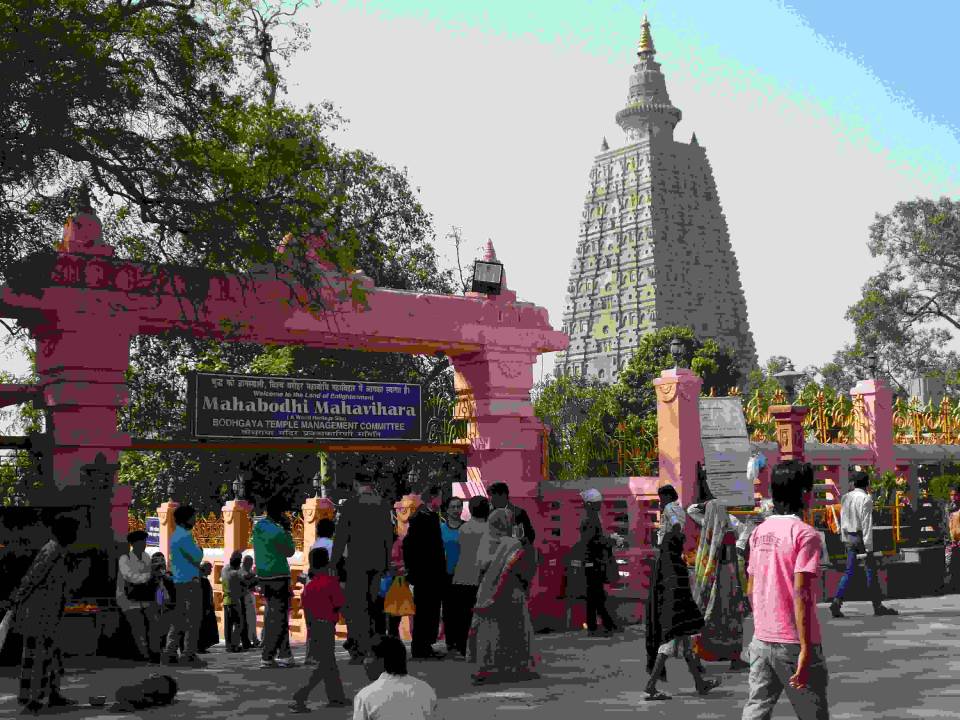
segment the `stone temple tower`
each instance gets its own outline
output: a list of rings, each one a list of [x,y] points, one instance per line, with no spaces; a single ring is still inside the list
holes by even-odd
[[[744,372],[756,365],[757,360],[738,269],[709,161],[694,134],[689,144],[675,141],[673,134],[682,112],[671,104],[655,50],[649,22],[644,18],[638,52],[639,62],[634,66],[626,105],[615,118],[627,135],[627,146],[611,149],[605,138],[593,166],[583,212],[576,256],[572,264],[563,324],[571,339],[570,348],[559,355],[555,372],[613,380],[632,355],[642,335],[664,326],[677,325],[691,327],[700,339],[712,338],[734,351]]]

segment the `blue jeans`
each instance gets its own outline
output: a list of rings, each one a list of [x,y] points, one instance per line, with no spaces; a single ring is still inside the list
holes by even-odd
[[[835,597],[835,601],[842,601],[847,586],[857,567],[857,555],[866,552],[861,533],[846,533],[845,540],[847,551],[847,560],[845,572],[839,584]],[[868,591],[873,605],[879,605],[881,601],[881,589],[876,569],[875,559],[872,554],[867,554],[864,564]]]
[[[784,689],[799,720],[829,720],[829,709],[827,699],[828,672],[821,646],[817,645],[812,648],[812,657],[806,688],[794,689],[788,682],[796,671],[800,650],[800,644],[768,643],[754,638],[749,647],[749,696],[742,714],[742,720],[769,720]]]

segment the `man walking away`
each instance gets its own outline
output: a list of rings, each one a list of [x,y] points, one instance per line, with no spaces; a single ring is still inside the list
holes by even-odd
[[[316,666],[312,671],[306,684],[294,693],[294,702],[289,705],[291,712],[302,713],[310,711],[305,702],[313,689],[320,683],[324,683],[329,707],[345,707],[350,704],[344,692],[335,657],[335,631],[340,609],[345,605],[345,599],[337,578],[326,572],[329,562],[329,556],[326,549],[318,548],[311,551],[310,560],[312,578],[302,592],[301,601],[305,619],[309,624],[309,656],[316,661]]]
[[[196,514],[193,507],[185,505],[176,508],[174,512],[175,529],[170,542],[170,561],[176,604],[172,617],[163,660],[165,664],[178,663],[177,656],[182,636],[184,653],[178,662],[196,667],[203,665],[197,654],[203,613],[200,568],[204,553],[196,543],[192,535]]]
[[[372,639],[374,632],[374,615],[380,588],[380,579],[388,569],[393,532],[389,507],[376,491],[372,476],[358,473],[355,483],[356,497],[349,499],[342,507],[335,534],[331,563],[335,568],[343,559],[345,571],[346,617],[350,641],[351,664],[362,664],[364,656],[372,654]]]
[[[509,489],[507,483],[497,482],[490,485],[488,490],[491,506],[493,510],[504,508],[510,511],[513,515],[514,527],[511,535],[527,545],[532,545],[536,537],[536,533],[526,511],[509,502]]]
[[[291,591],[290,586],[290,569],[288,560],[295,552],[295,544],[284,514],[287,505],[281,496],[273,496],[266,504],[267,517],[257,523],[253,532],[253,542],[256,568],[262,593],[266,603],[264,623],[261,663],[261,668],[290,667],[295,665],[289,645],[289,615]]]
[[[799,517],[810,501],[813,487],[813,468],[809,465],[794,461],[778,465],[772,473],[771,492],[776,512],[755,529],[751,537],[748,588],[754,614],[754,638],[750,646],[749,696],[742,715],[743,720],[769,720],[781,694],[785,689],[799,720],[829,720],[827,697],[828,673],[821,644],[821,633],[816,611],[816,602],[821,546],[819,533]]]
[[[118,565],[116,600],[119,608],[126,619],[140,655],[140,659],[148,662],[159,657],[160,648],[151,643],[151,638],[156,637],[156,627],[159,621],[159,613],[155,598],[159,580],[152,568],[150,557],[145,554],[147,535],[146,531],[138,530],[128,534],[127,541],[131,548],[130,552],[120,557]]]
[[[373,648],[377,660],[370,663],[369,671],[382,668],[382,674],[369,685],[360,690],[355,697],[353,720],[381,720],[402,718],[406,720],[434,720],[439,718],[436,693],[427,683],[408,674],[406,648],[398,638],[382,637]]]
[[[865,472],[855,471],[849,476],[854,485],[854,490],[844,495],[841,504],[841,529],[847,552],[847,561],[845,574],[841,579],[835,596],[829,608],[834,619],[844,617],[841,608],[846,588],[857,567],[858,554],[866,553],[865,566],[867,586],[876,616],[897,615],[897,611],[882,605],[881,588],[876,564],[873,553],[873,499],[869,492],[869,477]]]
[[[447,577],[445,556],[438,512],[441,505],[440,487],[432,486],[421,495],[422,503],[410,517],[408,531],[403,543],[404,562],[408,580],[413,590],[415,613],[413,620],[411,651],[412,658],[422,660],[443,658],[432,647],[438,638],[442,599]]]
[[[243,585],[241,577],[242,552],[238,550],[231,554],[228,566],[223,569],[221,575],[221,583],[223,590],[224,638],[228,653],[234,653],[250,647],[248,640],[243,635],[242,606]]]
[[[15,624],[23,638],[23,646],[18,701],[24,708],[24,714],[39,714],[46,699],[50,707],[75,705],[76,701],[65,698],[60,692],[60,681],[63,675],[61,651],[56,641],[66,599],[68,571],[65,564],[66,548],[76,542],[79,524],[75,518],[60,516],[54,520],[51,527],[53,538],[43,546],[7,604],[7,612],[14,612]]]

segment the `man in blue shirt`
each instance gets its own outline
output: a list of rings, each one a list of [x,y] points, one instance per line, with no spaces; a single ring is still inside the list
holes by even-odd
[[[175,605],[163,660],[165,664],[178,663],[177,657],[181,634],[183,638],[183,652],[180,663],[198,667],[203,665],[197,655],[199,635],[202,618],[202,590],[200,582],[200,568],[203,558],[203,551],[195,542],[191,532],[195,524],[196,512],[190,505],[177,507],[174,513],[175,529],[170,542],[170,563],[175,592]]]

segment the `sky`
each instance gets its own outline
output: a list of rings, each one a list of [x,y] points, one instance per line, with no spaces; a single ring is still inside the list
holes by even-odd
[[[486,0],[334,0],[300,12],[311,31],[311,45],[289,67],[290,100],[298,104],[331,100],[351,122],[332,139],[342,147],[363,149],[406,171],[425,208],[433,214],[441,258],[452,267],[452,244],[443,237],[454,224],[463,230],[469,262],[490,238],[520,299],[547,307],[553,326],[559,328],[590,168],[605,136],[614,148],[626,142],[613,117],[625,102],[643,14],[647,12],[671,99],[684,113],[674,138],[687,143],[694,130],[712,166],[741,274],[751,327],[761,359],[786,354],[799,367],[824,364],[853,334],[844,314],[877,264],[867,251],[868,228],[876,215],[917,196],[960,196],[960,98],[946,63],[960,19],[960,1],[922,0],[908,5],[880,0],[780,2],[764,0]],[[22,373],[23,358],[0,355],[0,366]],[[554,357],[546,355],[534,377],[551,372]]]
[[[519,298],[546,307],[555,328],[560,325],[590,167],[605,136],[613,148],[627,143],[613,117],[625,102],[643,14],[647,12],[670,96],[684,114],[674,138],[687,143],[694,130],[713,168],[740,271],[759,357],[786,355],[799,367],[825,364],[853,334],[844,314],[877,264],[865,247],[873,217],[917,196],[960,196],[960,104],[941,56],[954,42],[952,31],[960,21],[960,3],[930,0],[907,6],[884,2],[803,2],[676,0],[523,0],[339,0],[303,12],[311,31],[311,48],[298,57],[289,71],[291,99],[298,103],[332,100],[351,122],[333,139],[341,146],[368,150],[385,162],[406,169],[426,209],[433,214],[441,257],[452,265],[452,244],[443,238],[452,225],[461,227],[471,257],[490,238]],[[554,357],[547,354],[534,376],[550,372]]]

